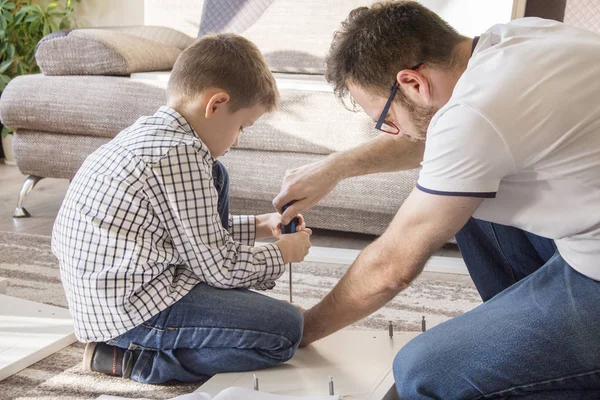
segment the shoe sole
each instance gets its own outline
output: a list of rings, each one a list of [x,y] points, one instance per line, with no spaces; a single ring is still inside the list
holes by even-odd
[[[83,360],[82,364],[83,370],[89,372],[93,372],[92,367],[92,362],[94,354],[96,349],[97,343],[95,342],[89,342],[91,343],[87,343],[84,352]]]

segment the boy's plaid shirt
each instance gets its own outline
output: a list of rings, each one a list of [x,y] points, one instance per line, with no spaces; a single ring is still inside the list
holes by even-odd
[[[53,229],[52,248],[60,263],[61,277],[75,324],[76,336],[82,341],[107,341],[139,325],[182,298],[198,283],[203,282],[218,288],[271,288],[284,271],[284,262],[279,248],[274,243],[254,248],[255,222],[254,216],[230,216],[229,232],[222,227],[217,209],[218,195],[213,183],[212,171],[215,160],[184,118],[170,107],[161,107],[154,116],[141,118],[132,126],[88,157],[73,180],[58,215]]]

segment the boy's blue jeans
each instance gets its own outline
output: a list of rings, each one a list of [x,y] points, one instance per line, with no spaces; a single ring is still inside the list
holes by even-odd
[[[177,302],[141,325],[108,342],[112,345],[127,349],[133,353],[133,367],[130,379],[145,383],[160,383],[172,380],[188,382],[201,382],[218,373],[261,369],[281,363],[291,358],[296,350],[302,337],[303,317],[300,311],[294,306],[245,289],[221,290],[199,283],[194,289]],[[229,182],[227,170],[218,162],[213,171],[215,185],[219,194],[218,208],[224,227],[228,228],[229,204]]]
[[[457,241],[474,282],[485,303],[473,310],[433,328],[415,338],[398,353],[393,366],[397,390],[402,400],[423,399],[519,399],[535,400],[600,399],[600,283],[584,276],[570,267],[557,252],[553,241],[514,228],[471,219],[457,235]]]

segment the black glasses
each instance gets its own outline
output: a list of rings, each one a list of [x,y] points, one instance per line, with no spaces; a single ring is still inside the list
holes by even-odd
[[[397,81],[395,81],[390,93],[389,97],[377,122],[375,128],[383,132],[393,135],[399,135],[400,130],[394,123],[390,121],[386,121],[387,116],[393,100],[399,88],[399,85]],[[419,64],[409,69],[416,71],[420,70],[424,65],[423,63],[419,63]]]

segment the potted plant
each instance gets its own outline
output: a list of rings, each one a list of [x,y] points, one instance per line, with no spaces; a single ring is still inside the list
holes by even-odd
[[[35,60],[35,49],[38,42],[45,36],[53,32],[68,28],[74,25],[74,10],[73,3],[80,0],[64,0],[43,4],[33,4],[31,0],[0,0],[0,97],[5,87],[13,77],[26,74],[38,73],[39,69]],[[12,132],[2,125],[2,146],[5,157],[5,163],[14,164],[14,159],[12,155]]]

